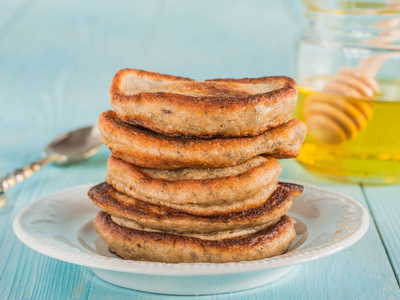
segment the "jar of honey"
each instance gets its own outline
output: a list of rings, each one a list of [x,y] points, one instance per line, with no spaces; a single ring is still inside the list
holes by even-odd
[[[376,1],[304,0],[305,15],[309,22],[308,26],[302,33],[297,43],[297,81],[299,85],[298,103],[293,116],[307,123],[308,133],[297,160],[308,169],[340,180],[373,184],[400,183],[400,0],[390,1]]]

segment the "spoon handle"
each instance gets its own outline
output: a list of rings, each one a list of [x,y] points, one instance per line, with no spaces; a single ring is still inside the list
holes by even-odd
[[[6,206],[7,202],[7,198],[5,193],[0,187],[0,209],[1,209]]]
[[[0,178],[0,208],[5,206],[6,202],[5,197],[5,193],[7,190],[9,188],[29,177],[35,172],[39,170],[43,166],[53,161],[58,157],[50,155],[40,160],[33,162],[22,168],[18,169],[2,178]]]

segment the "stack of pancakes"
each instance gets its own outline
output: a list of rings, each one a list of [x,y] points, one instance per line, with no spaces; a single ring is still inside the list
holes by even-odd
[[[107,111],[100,115],[98,124],[102,140],[111,150],[105,182],[92,187],[88,194],[91,199],[101,210],[94,220],[96,230],[109,247],[111,251],[126,259],[179,263],[184,262],[207,262],[218,263],[260,259],[284,253],[296,238],[292,220],[285,214],[291,206],[294,197],[301,194],[302,186],[278,182],[282,169],[276,158],[292,158],[297,156],[306,133],[306,126],[299,120],[288,120],[296,104],[297,94],[296,82],[286,77],[267,77],[252,79],[219,79],[200,82],[185,78],[125,68],[115,75],[110,92],[111,104],[115,111]]]

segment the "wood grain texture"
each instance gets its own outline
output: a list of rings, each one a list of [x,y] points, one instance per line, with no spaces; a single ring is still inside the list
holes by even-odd
[[[77,3],[38,0],[26,10],[27,1],[5,2],[0,5],[0,33],[3,27],[6,34],[0,35],[0,121],[1,128],[0,149],[0,174],[4,174],[39,157],[42,149],[53,138],[67,130],[95,123],[99,114],[109,108],[108,90],[113,74],[121,68],[132,67],[202,79],[221,77],[255,77],[269,75],[292,75],[292,37],[296,29],[296,23],[280,1],[207,1],[195,2],[173,1],[125,1],[118,4],[93,0]],[[29,249],[16,239],[11,228],[13,218],[29,203],[50,193],[72,186],[104,180],[108,150],[103,148],[98,155],[80,164],[67,167],[49,166],[9,191],[10,205],[0,213],[0,299],[289,299],[399,299],[400,294],[394,271],[399,275],[399,230],[396,213],[399,209],[398,187],[369,187],[362,190],[359,186],[335,183],[313,176],[302,169],[294,162],[285,161],[283,178],[305,181],[347,194],[366,206],[365,194],[382,238],[384,246],[373,221],[364,238],[352,247],[333,256],[297,267],[287,276],[269,285],[243,292],[202,297],[185,297],[154,295],[116,287],[97,278],[89,269],[48,258]],[[12,20],[12,26],[4,25],[5,19]]]
[[[371,210],[375,222],[378,228],[385,247],[400,286],[400,186],[364,186],[365,194]]]
[[[0,40],[6,35],[12,32],[13,28],[17,23],[21,21],[26,14],[28,14],[31,8],[37,1],[35,0],[2,0],[0,3]]]

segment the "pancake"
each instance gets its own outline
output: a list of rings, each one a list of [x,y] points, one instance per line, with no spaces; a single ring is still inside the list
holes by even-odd
[[[256,233],[262,230],[266,229],[271,226],[268,224],[262,224],[242,229],[225,230],[221,231],[213,232],[202,233],[196,232],[181,232],[174,230],[163,230],[145,227],[132,220],[116,216],[111,215],[111,219],[118,225],[128,228],[145,231],[151,232],[168,233],[183,236],[187,236],[192,237],[209,240],[216,240],[232,238],[248,234]]]
[[[102,142],[110,148],[114,156],[134,165],[146,168],[166,169],[191,168],[215,168],[231,166],[244,162],[258,155],[266,155],[276,158],[290,158],[297,157],[301,145],[306,135],[306,126],[302,121],[293,119],[276,128],[267,131],[258,136],[252,137],[211,139],[207,140],[194,138],[168,137],[137,126],[132,126],[121,121],[113,111],[106,111],[100,115],[98,123]]]
[[[118,192],[111,186],[106,183],[101,183],[91,188],[88,193],[89,197],[95,205],[108,214],[134,221],[144,227],[166,231],[187,232],[198,232],[203,233],[239,229],[243,229],[263,224],[267,226],[275,224],[286,212],[292,206],[293,196],[299,195],[302,191],[302,187],[297,185],[282,183],[278,187],[273,193],[261,206],[234,213],[224,214],[218,214],[210,216],[201,216],[190,214],[171,208],[144,202]]]
[[[259,206],[270,196],[277,186],[279,176],[282,170],[281,166],[277,160],[258,156],[238,165],[229,167],[209,169],[196,169],[186,168],[174,170],[168,170],[148,169],[134,166],[114,157],[110,156],[107,169],[106,182],[114,187],[117,191],[142,201],[169,207],[185,212],[198,215],[209,215],[241,211]]]
[[[257,260],[281,254],[287,251],[290,245],[294,240],[296,236],[292,220],[288,217],[284,216],[274,225],[266,229],[254,233],[237,236],[232,238],[213,240],[201,239],[196,237],[177,235],[169,233],[147,231],[128,228],[116,224],[107,213],[99,212],[94,221],[94,225],[97,232],[109,247],[111,251],[125,259],[174,263],[196,263],[200,262],[215,263],[235,262],[242,261]]]
[[[165,135],[180,136],[192,136],[204,138],[221,137],[256,136],[269,129],[280,125],[287,121],[296,104],[297,98],[297,84],[292,78],[280,76],[238,79],[216,79],[204,81],[196,81],[191,79],[132,69],[123,69],[118,72],[112,81],[110,92],[111,105],[121,119],[125,122],[142,126]]]

